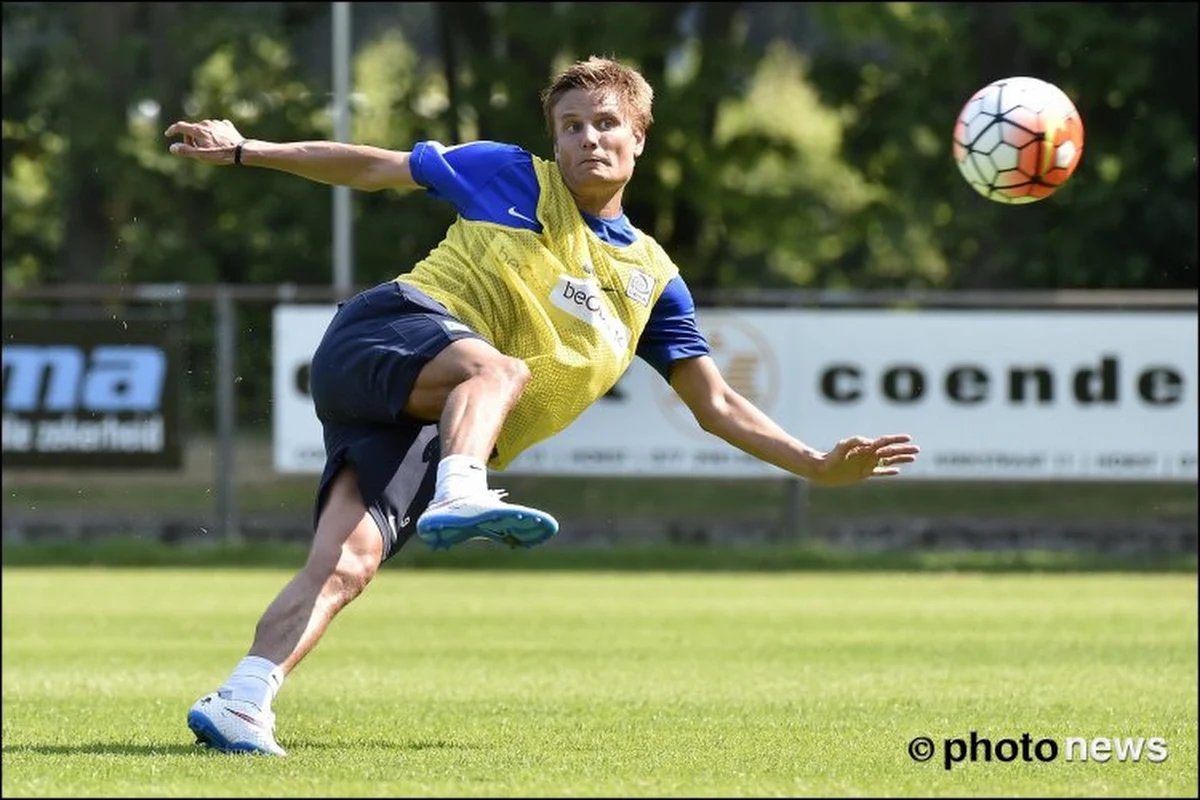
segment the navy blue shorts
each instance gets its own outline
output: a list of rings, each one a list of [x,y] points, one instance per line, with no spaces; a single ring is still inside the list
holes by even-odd
[[[433,497],[440,452],[437,424],[412,417],[403,412],[420,370],[449,344],[461,338],[483,338],[451,315],[444,306],[413,287],[389,281],[358,294],[340,305],[311,360],[310,390],[323,430],[326,460],[314,508],[314,526],[324,506],[330,485],[344,464],[354,464],[363,501],[384,536],[384,560],[397,553],[411,535],[417,519]]]

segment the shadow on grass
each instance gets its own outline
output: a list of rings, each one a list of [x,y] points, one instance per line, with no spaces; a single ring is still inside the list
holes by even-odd
[[[400,740],[340,740],[301,740],[282,743],[290,752],[306,750],[348,750],[361,751],[365,750],[406,751],[414,752],[444,750],[465,750],[482,749],[480,745],[476,745],[445,740],[404,741]]]
[[[93,742],[74,745],[41,745],[35,744],[3,745],[0,749],[4,756],[32,755],[41,756],[88,756],[105,755],[155,757],[192,754],[217,757],[257,757],[252,754],[243,753],[227,754],[200,744],[137,744],[106,742]],[[284,747],[290,751],[323,750],[360,751],[367,750],[420,752],[419,751],[480,749],[481,746],[446,740],[346,740],[303,740],[288,742]]]
[[[98,755],[143,756],[184,755],[196,752],[204,752],[206,748],[190,744],[137,744],[102,742],[93,742],[74,745],[4,745],[0,750],[5,756],[18,755],[69,756],[73,755],[90,756]]]

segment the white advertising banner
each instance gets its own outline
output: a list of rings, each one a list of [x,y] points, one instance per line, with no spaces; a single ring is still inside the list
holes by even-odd
[[[798,352],[792,360],[801,382],[803,412],[792,429],[819,447],[850,433],[909,432],[922,448],[922,455],[907,475],[945,479],[1086,479],[1195,480],[1197,473],[1197,316],[1186,312],[1004,311],[920,311],[907,312],[829,311],[805,315],[792,333]]]
[[[822,450],[844,436],[909,433],[922,448],[922,457],[905,472],[911,478],[1012,480],[1033,479],[1195,480],[1197,476],[1197,316],[1188,312],[1013,311],[755,310],[701,309],[699,318],[716,362],[730,384],[790,432]],[[510,468],[510,472],[563,475],[634,475],[740,477],[784,475],[701,430],[663,379],[638,359],[613,390],[564,431],[524,453]],[[323,464],[320,432],[300,377],[333,309],[280,307],[276,313],[276,466],[283,471],[318,471]]]
[[[273,312],[273,452],[275,469],[282,473],[320,473],[324,466],[324,446],[320,424],[316,417],[308,387],[308,377],[311,358],[336,310],[336,305],[277,305]]]

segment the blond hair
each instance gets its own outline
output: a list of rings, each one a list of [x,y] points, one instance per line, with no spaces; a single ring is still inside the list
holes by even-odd
[[[578,61],[561,71],[540,94],[548,132],[553,140],[555,133],[553,109],[563,94],[575,89],[590,91],[611,92],[633,128],[642,133],[646,133],[653,122],[652,109],[653,89],[639,72],[612,59],[592,56],[585,61]]]

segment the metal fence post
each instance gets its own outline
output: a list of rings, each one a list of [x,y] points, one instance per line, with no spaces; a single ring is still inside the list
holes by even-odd
[[[232,288],[222,283],[213,295],[216,332],[215,391],[217,450],[215,483],[217,488],[216,497],[216,522],[219,534],[224,542],[236,542],[241,540],[237,516],[234,442],[236,423],[236,405],[235,390],[237,366],[236,359],[236,312]]]
[[[785,500],[783,533],[785,541],[792,543],[807,543],[812,539],[809,488],[808,484],[805,480],[798,478],[787,478],[785,484]]]

